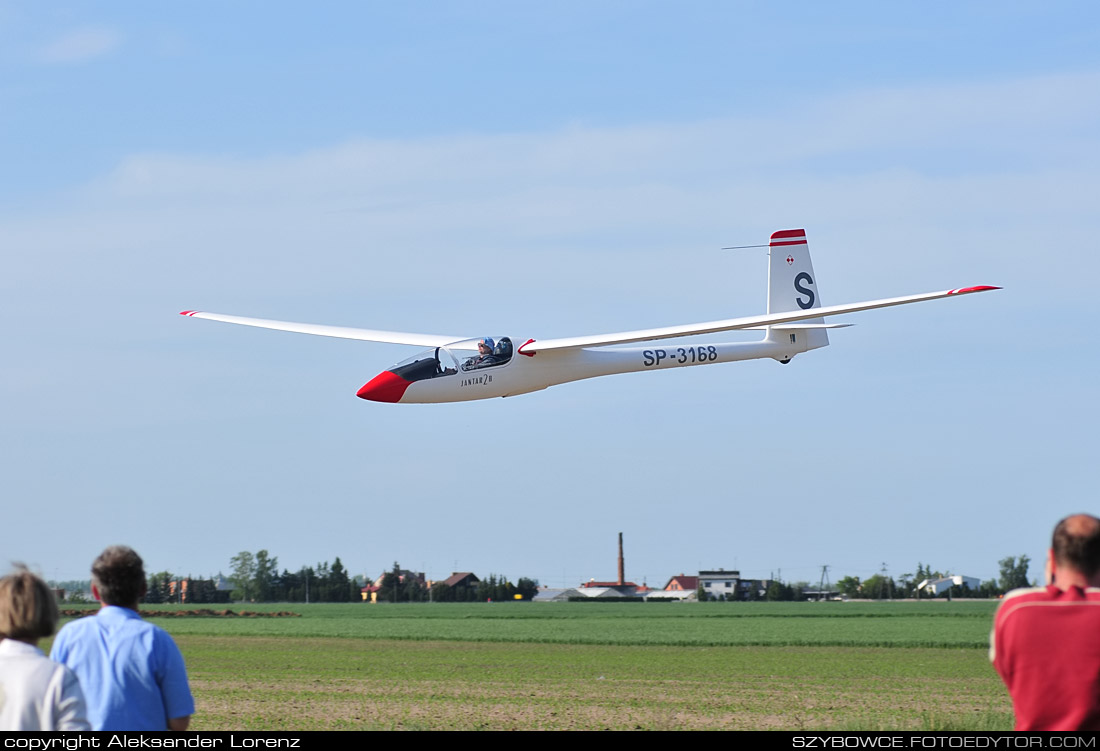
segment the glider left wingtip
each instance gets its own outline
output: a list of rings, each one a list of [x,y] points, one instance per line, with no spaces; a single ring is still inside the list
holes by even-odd
[[[979,285],[951,290],[948,294],[952,295],[967,294],[977,292],[1003,289],[1001,287],[988,285]]]
[[[186,310],[180,312],[180,315],[185,316],[191,317],[195,315],[201,311],[193,310]]]

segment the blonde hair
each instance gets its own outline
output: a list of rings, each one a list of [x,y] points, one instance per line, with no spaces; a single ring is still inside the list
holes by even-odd
[[[21,640],[37,640],[54,634],[59,618],[59,613],[54,594],[42,580],[21,564],[17,564],[15,572],[0,579],[0,637]]]

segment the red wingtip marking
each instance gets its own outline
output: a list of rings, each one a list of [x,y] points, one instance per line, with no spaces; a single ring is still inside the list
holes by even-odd
[[[956,294],[962,294],[983,291],[1003,289],[1001,287],[986,285],[978,285],[980,286],[975,286],[953,290],[949,294],[955,295]]]
[[[517,352],[522,355],[529,357],[535,356],[538,352],[524,352],[524,347],[535,342],[535,339],[528,339],[527,341],[518,348],[517,347]]]
[[[788,238],[805,237],[806,234],[804,229],[795,229],[793,230],[783,230],[774,232],[771,236],[772,240]]]
[[[200,311],[188,310],[180,312],[180,315],[187,316],[192,316],[198,312]]]
[[[378,375],[359,389],[356,395],[360,398],[378,402],[395,403],[400,401],[411,382],[390,371],[384,371]]]

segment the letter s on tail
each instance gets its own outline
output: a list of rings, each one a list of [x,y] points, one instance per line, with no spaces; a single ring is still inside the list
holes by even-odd
[[[771,235],[769,246],[769,279],[767,313],[775,313],[812,309],[821,307],[820,295],[808,248],[805,229],[777,231]],[[789,343],[794,336],[795,351],[804,351],[829,345],[827,330],[823,328],[798,329],[793,324],[780,330],[769,329],[768,338]],[[806,320],[806,324],[824,324],[824,318]]]

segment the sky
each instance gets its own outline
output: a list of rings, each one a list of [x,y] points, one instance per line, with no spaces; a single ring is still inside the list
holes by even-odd
[[[575,2],[517,3],[242,2],[192,7],[126,2],[0,2],[0,467],[5,497],[0,554],[58,580],[87,578],[90,561],[109,543],[133,545],[151,570],[198,576],[227,572],[237,552],[267,549],[288,570],[340,558],[351,573],[374,577],[397,562],[438,579],[457,571],[531,577],[555,587],[615,577],[616,533],[624,532],[627,579],[662,587],[670,576],[718,567],[793,581],[914,572],[918,565],[989,580],[1005,556],[1029,555],[1037,579],[1054,522],[1070,512],[1095,512],[1097,333],[1091,328],[1100,216],[1100,9],[1093,2],[902,4]],[[830,347],[794,358],[598,378],[513,398],[443,405],[378,405],[354,397],[362,383],[413,352],[409,348],[242,328],[178,316],[183,309],[411,332],[546,338],[621,331],[764,313],[767,250],[727,251],[789,228],[806,228],[824,305],[984,284],[1003,291],[844,316]]]

